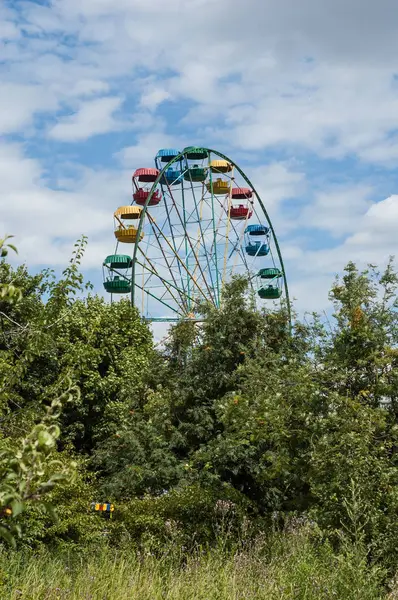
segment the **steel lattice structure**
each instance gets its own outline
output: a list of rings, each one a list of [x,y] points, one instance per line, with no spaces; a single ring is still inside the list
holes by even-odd
[[[133,203],[120,207],[114,212],[116,245],[115,253],[104,260],[104,288],[112,294],[130,294],[132,304],[138,308],[144,318],[150,321],[179,321],[183,319],[200,319],[198,310],[201,303],[209,302],[218,308],[221,303],[224,284],[235,274],[246,274],[260,302],[265,300],[276,301],[284,295],[290,320],[290,307],[288,285],[280,247],[270,218],[263,202],[252,183],[238,165],[219,151],[200,147],[188,147],[181,152],[174,149],[162,149],[155,155],[155,168],[138,168],[133,175]],[[132,255],[119,253],[120,246],[127,244],[132,246]]]

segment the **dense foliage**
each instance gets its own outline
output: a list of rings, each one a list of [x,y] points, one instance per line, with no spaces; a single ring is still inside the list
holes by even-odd
[[[4,241],[0,269],[0,483],[1,529],[9,540],[16,531],[21,546],[47,544],[86,547],[93,543],[131,544],[159,549],[171,540],[182,547],[212,543],[222,533],[229,543],[252,539],[261,532],[283,527],[293,516],[301,522],[316,523],[321,537],[337,547],[345,538],[364,546],[369,560],[381,561],[391,572],[397,567],[398,529],[398,327],[397,276],[391,262],[382,274],[373,267],[362,273],[351,262],[329,292],[334,314],[328,319],[313,315],[295,319],[290,332],[286,310],[257,312],[243,278],[237,278],[225,287],[221,309],[203,306],[203,323],[180,323],[173,327],[164,343],[155,347],[148,327],[126,300],[111,304],[93,294],[78,270],[85,243],[84,239],[76,245],[72,260],[58,281],[49,270],[31,276],[25,267],[10,267]],[[90,502],[100,499],[116,503],[115,520],[106,522],[90,512]],[[50,505],[58,509],[58,522],[51,521]]]

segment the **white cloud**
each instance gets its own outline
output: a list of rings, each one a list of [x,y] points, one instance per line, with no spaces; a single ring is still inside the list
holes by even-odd
[[[48,110],[56,110],[57,106],[57,102],[54,96],[50,93],[43,98],[39,87],[35,85],[27,85],[15,83],[5,83],[0,86],[0,134],[8,134],[16,131],[20,131],[31,125],[34,113],[37,113]]]
[[[313,203],[307,204],[301,213],[300,218],[300,223],[303,227],[319,229],[329,232],[333,235],[339,237],[357,230],[358,222],[371,204],[370,196],[375,191],[369,186],[360,185],[358,186],[340,186],[332,190],[318,192]]]
[[[10,144],[0,143],[0,178],[2,191],[2,195],[0,198],[3,215],[6,210],[8,203],[5,194],[11,190],[20,191],[25,190],[28,186],[37,185],[41,176],[41,170],[38,161],[24,157],[22,148],[18,143]]]
[[[346,242],[352,246],[361,244],[361,236],[368,236],[367,242],[386,249],[390,248],[392,253],[398,251],[398,238],[397,234],[398,212],[398,195],[392,195],[386,199],[370,206],[362,220],[359,232],[356,233]]]
[[[253,169],[248,169],[248,174],[255,187],[259,193],[265,205],[271,209],[276,209],[279,203],[286,199],[298,197],[305,188],[305,173],[293,169],[288,163],[273,162],[271,163],[256,167]]]
[[[287,245],[285,254],[293,279],[293,289],[303,291],[308,282],[319,280],[328,281],[329,288],[334,275],[342,271],[348,261],[353,261],[361,268],[365,268],[370,263],[378,264],[382,268],[387,262],[390,256],[398,253],[398,239],[396,233],[396,225],[398,218],[398,196],[394,195],[370,206],[357,221],[357,225],[350,235],[340,244],[329,248],[313,250],[305,250],[302,243]],[[320,285],[319,291],[315,293],[311,300],[313,304],[324,308],[328,302],[325,293],[325,286]],[[301,303],[306,303],[305,298],[301,295]]]
[[[82,96],[90,96],[98,94],[102,94],[109,91],[109,84],[103,81],[98,80],[86,79],[82,79],[77,81],[70,91],[71,95]]]
[[[141,98],[140,103],[142,107],[146,108],[153,111],[162,103],[166,100],[170,98],[170,93],[164,89],[154,86],[156,87],[151,87],[142,94]]]
[[[59,140],[69,142],[86,139],[92,136],[116,130],[122,125],[117,122],[113,115],[120,107],[123,99],[115,97],[106,97],[84,102],[80,107],[77,112],[69,116],[61,117],[56,125],[50,129],[48,133],[49,137]]]
[[[277,145],[303,146],[327,156],[342,156],[352,152],[367,161],[388,162],[397,152],[387,135],[398,123],[394,57],[398,48],[397,24],[398,10],[395,0],[381,0],[377,7],[369,0],[352,0],[348,10],[343,0],[303,0],[296,6],[289,0],[248,0],[244,5],[238,0],[198,0],[189,2],[172,0],[165,12],[162,0],[112,0],[58,1],[48,6],[25,2],[20,9],[24,19],[23,28],[33,27],[45,37],[62,33],[74,38],[74,44],[60,40],[51,55],[37,49],[37,39],[29,40],[18,48],[23,61],[15,57],[14,67],[20,75],[35,76],[45,87],[56,91],[58,99],[66,100],[77,79],[101,81],[104,86],[116,77],[126,90],[133,76],[142,107],[154,110],[165,100],[189,99],[195,103],[196,109],[188,109],[188,124],[218,119],[219,132],[214,126],[206,130],[236,146],[259,150]],[[154,78],[152,89],[134,76],[137,69],[151,69]]]
[[[184,147],[184,141],[171,135],[158,131],[140,134],[135,145],[123,148],[117,155],[122,164],[134,170],[141,167],[154,166],[154,160],[156,152],[162,148],[175,148],[179,149]],[[186,142],[185,146],[189,145]]]
[[[18,38],[20,34],[20,32],[16,25],[10,21],[0,21],[0,40],[9,40],[14,38]]]
[[[89,248],[83,264],[85,268],[93,267],[98,269],[103,259],[103,254],[113,250],[115,244],[112,215],[117,206],[130,203],[131,195],[130,172],[85,169],[74,182],[73,189],[66,191],[50,188],[46,184],[42,167],[37,160],[25,158],[22,145],[14,144],[0,144],[0,176],[2,193],[0,200],[0,232],[14,234],[20,261],[28,260],[29,266],[41,265],[62,266],[67,262],[74,242],[83,234],[88,235],[90,241]]]
[[[341,225],[345,231],[342,241],[325,248],[319,247],[319,236],[314,240],[299,235],[287,237],[282,245],[282,249],[289,283],[291,297],[295,299],[295,308],[300,311],[326,311],[330,305],[328,298],[328,292],[335,276],[341,272],[349,261],[355,262],[359,268],[366,268],[369,263],[376,264],[382,269],[387,263],[390,256],[398,254],[398,238],[396,234],[396,224],[398,220],[398,196],[394,195],[373,204],[366,200],[368,189],[365,187],[352,190],[351,197],[355,199],[351,208],[349,203],[350,196],[346,197],[343,191],[336,199],[340,204],[333,215],[332,204],[329,209],[323,202],[319,202],[319,197],[313,206],[306,209],[312,216],[310,223],[325,229],[334,234],[339,230],[339,215],[341,215]],[[335,192],[322,194],[323,199],[332,198]],[[309,241],[312,248],[308,249]],[[348,202],[344,204],[345,196]],[[298,223],[302,223],[302,217]]]

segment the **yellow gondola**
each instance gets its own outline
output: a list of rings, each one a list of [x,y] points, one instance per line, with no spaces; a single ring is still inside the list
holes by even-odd
[[[226,173],[231,172],[233,168],[232,164],[225,160],[217,159],[219,160],[212,160],[210,164],[210,168],[213,173]]]
[[[117,240],[123,243],[135,243],[137,240],[137,236],[138,230],[136,226],[132,225],[125,225],[123,221],[139,220],[142,212],[142,207],[131,205],[119,207],[114,213],[115,225],[115,229],[114,233]],[[144,237],[143,231],[141,231],[140,240]]]
[[[116,238],[119,242],[124,243],[135,243],[137,239],[138,229],[132,225],[125,227],[121,226],[117,228],[114,232]],[[141,241],[143,239],[144,235],[143,231],[141,231],[139,240]]]
[[[222,180],[223,179],[219,178],[217,180],[210,182],[206,184],[207,188],[210,193],[213,191],[213,194],[218,195],[225,195],[230,193],[232,185],[231,182]]]
[[[122,206],[117,209],[114,213],[115,218],[123,219],[126,220],[130,220],[139,219],[142,211],[142,208],[138,206],[133,206],[129,205],[127,206]]]

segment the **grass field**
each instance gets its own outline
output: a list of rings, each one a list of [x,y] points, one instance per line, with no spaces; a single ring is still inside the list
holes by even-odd
[[[141,555],[128,550],[113,552],[109,550],[90,553],[84,556],[79,554],[55,555],[46,551],[31,555],[16,553],[1,556],[0,579],[0,600],[50,600],[54,599],[83,600],[285,600],[361,600],[398,599],[398,587],[396,593],[382,584],[383,574],[378,568],[367,565],[362,548],[348,547],[337,556],[327,544],[313,544],[304,533],[274,536],[267,540],[260,540],[254,548],[227,553],[221,549],[195,553],[188,556],[174,552],[156,558],[149,553]]]

